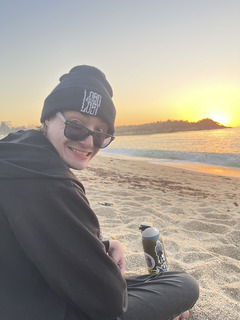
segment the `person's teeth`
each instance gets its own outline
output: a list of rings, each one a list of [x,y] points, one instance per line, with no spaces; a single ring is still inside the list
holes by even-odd
[[[74,148],[72,148],[73,151],[79,154],[87,156],[88,154],[88,152],[84,152]]]

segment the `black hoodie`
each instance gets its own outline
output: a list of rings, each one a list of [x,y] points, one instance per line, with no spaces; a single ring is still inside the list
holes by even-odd
[[[98,219],[90,207],[82,185],[60,157],[54,147],[44,136],[41,132],[34,130],[12,133],[0,141],[0,319],[9,320],[53,320],[76,319],[114,319],[125,311],[126,305],[126,283],[122,276],[118,267],[107,254],[104,246],[100,239],[100,231]]]

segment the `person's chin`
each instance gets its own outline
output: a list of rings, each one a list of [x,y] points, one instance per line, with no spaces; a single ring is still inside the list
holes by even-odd
[[[68,154],[65,154],[63,158],[64,158],[65,163],[71,168],[77,170],[82,170],[86,168],[89,163],[91,159],[92,158],[90,154],[88,156],[84,155],[80,155],[72,153],[69,156],[69,152]]]
[[[86,161],[79,161],[75,162],[77,161],[71,162],[66,162],[68,166],[72,169],[77,170],[82,170],[86,168],[89,162],[89,159],[88,161],[84,160]]]

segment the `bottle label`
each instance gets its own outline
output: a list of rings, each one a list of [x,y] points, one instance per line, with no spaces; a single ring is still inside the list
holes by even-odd
[[[162,243],[159,238],[158,240],[154,241],[155,240],[144,240],[143,242],[144,252],[146,263],[150,274],[156,274],[162,272],[167,271],[167,266],[164,248]]]
[[[163,243],[158,229],[154,226],[152,226],[146,223],[142,223],[140,226],[140,230],[142,231],[142,242],[146,261],[149,273],[152,274],[156,274],[158,273],[167,271],[167,264],[165,252]]]
[[[145,258],[147,265],[147,266],[149,270],[154,268],[155,266],[155,262],[154,258],[150,255],[148,253],[144,252]]]
[[[165,253],[163,248],[163,244],[158,240],[156,242],[155,251],[159,266],[160,266],[160,270],[165,271],[167,271],[167,267]]]

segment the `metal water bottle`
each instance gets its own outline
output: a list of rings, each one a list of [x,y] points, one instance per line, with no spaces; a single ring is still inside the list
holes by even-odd
[[[142,233],[142,241],[144,253],[149,273],[152,274],[156,274],[160,272],[164,272],[167,271],[167,264],[163,241],[159,231],[156,227],[151,224],[146,223],[142,223],[139,227]]]

